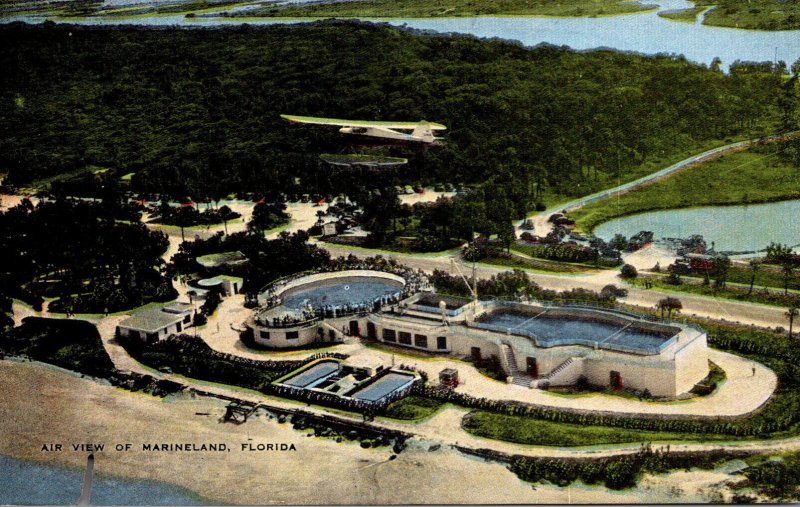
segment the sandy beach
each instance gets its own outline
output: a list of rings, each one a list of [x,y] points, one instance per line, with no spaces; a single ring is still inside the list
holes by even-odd
[[[615,493],[600,487],[575,485],[565,488],[525,483],[499,464],[468,457],[445,446],[431,453],[429,442],[411,440],[409,448],[391,461],[392,449],[363,449],[355,444],[310,437],[262,414],[240,426],[218,422],[225,408],[220,400],[186,395],[164,399],[126,391],[37,363],[23,363],[0,360],[0,393],[4,393],[0,409],[0,454],[79,468],[84,467],[87,452],[70,450],[69,445],[89,442],[106,444],[105,451],[96,452],[95,472],[113,476],[164,481],[187,488],[212,501],[244,504],[321,503],[623,503],[650,501],[708,501],[710,492],[731,476],[710,472],[682,472],[692,476],[671,480],[673,474],[652,478],[647,476],[639,489]],[[143,452],[143,443],[184,443],[226,443],[230,452]],[[242,451],[241,444],[294,444],[296,451]],[[64,452],[42,452],[43,444],[64,443]],[[115,451],[115,444],[132,443],[131,451]]]

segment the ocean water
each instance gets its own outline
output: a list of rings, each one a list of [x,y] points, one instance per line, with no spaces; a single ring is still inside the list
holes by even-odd
[[[43,505],[75,505],[80,497],[84,472],[80,470],[7,457],[0,455],[0,504]],[[91,503],[98,505],[197,505],[216,504],[180,487],[155,481],[112,478],[100,475],[96,464],[92,488]]]

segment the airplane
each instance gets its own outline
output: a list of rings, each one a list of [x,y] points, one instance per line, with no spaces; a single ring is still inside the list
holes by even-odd
[[[426,121],[414,122],[395,122],[348,120],[288,115],[283,114],[281,118],[294,123],[340,127],[339,132],[343,134],[353,135],[368,139],[375,143],[382,144],[390,143],[395,144],[431,146],[441,144],[442,138],[433,136],[433,131],[446,130],[446,126],[436,123],[431,123]],[[411,133],[401,132],[410,130]]]

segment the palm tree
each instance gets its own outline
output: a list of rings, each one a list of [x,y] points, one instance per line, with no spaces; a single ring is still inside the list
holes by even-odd
[[[782,271],[784,278],[784,283],[785,295],[788,295],[788,289],[789,281],[793,273],[794,267],[791,261],[788,260],[783,263],[782,267]]]
[[[749,262],[749,265],[751,269],[751,277],[749,290],[748,295],[752,294],[754,286],[754,282],[756,277],[756,273],[760,267],[760,263],[758,261],[754,260]]]
[[[791,306],[785,314],[785,315],[789,320],[789,338],[791,339],[793,335],[793,323],[795,318],[800,314],[800,310],[795,306]]]

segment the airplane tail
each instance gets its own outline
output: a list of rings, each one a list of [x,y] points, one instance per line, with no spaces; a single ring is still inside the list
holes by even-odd
[[[417,137],[428,143],[434,142],[436,138],[434,137],[433,132],[431,128],[429,123],[422,121],[415,127],[412,133],[412,137]]]

